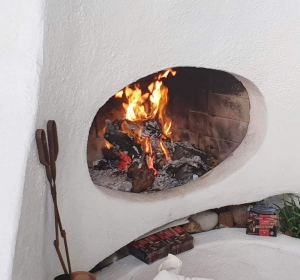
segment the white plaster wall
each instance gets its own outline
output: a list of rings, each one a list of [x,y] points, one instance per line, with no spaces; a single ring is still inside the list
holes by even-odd
[[[225,205],[254,201],[272,195],[288,192],[300,192],[300,175],[298,164],[300,157],[298,150],[300,138],[300,100],[299,96],[300,48],[300,2],[296,0],[285,2],[278,0],[256,1],[228,0],[224,1],[174,0],[114,1],[48,0],[45,34],[45,65],[36,128],[45,127],[47,119],[55,119],[58,125],[60,152],[58,159],[58,193],[62,219],[68,234],[71,258],[74,270],[88,269],[126,243],[156,227],[178,218],[207,209]],[[250,126],[245,140],[232,156],[216,168],[206,177],[186,186],[151,195],[135,194],[125,194],[94,186],[89,177],[86,162],[86,147],[89,127],[99,107],[118,90],[141,77],[165,68],[175,66],[195,66],[219,69],[238,74],[249,92],[252,108]],[[19,229],[13,279],[32,279],[32,270],[36,279],[50,279],[62,272],[51,244],[54,238],[52,206],[43,168],[39,164],[35,144],[32,143],[26,178],[21,220]]]
[[[29,154],[30,142],[33,136],[37,105],[37,98],[39,90],[39,80],[42,63],[43,13],[43,1],[31,0],[12,0],[8,1],[0,1],[0,90],[1,94],[0,109],[0,176],[1,180],[0,197],[0,279],[11,279],[14,251],[21,208],[23,188],[25,179],[26,162]]]

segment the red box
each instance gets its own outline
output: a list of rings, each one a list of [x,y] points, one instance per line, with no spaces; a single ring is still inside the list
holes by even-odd
[[[250,209],[247,224],[247,229],[246,233],[252,235],[269,236],[273,236],[273,237],[277,236],[277,216],[274,208],[263,205],[256,205],[251,208]]]

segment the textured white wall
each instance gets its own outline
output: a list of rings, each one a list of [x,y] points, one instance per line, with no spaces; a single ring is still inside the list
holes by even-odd
[[[222,1],[160,1],[98,1],[66,0],[60,1],[48,0],[45,36],[45,65],[36,127],[45,127],[47,119],[55,119],[58,125],[60,148],[58,160],[58,195],[62,219],[68,234],[71,257],[74,269],[88,269],[115,250],[144,233],[167,222],[199,211],[224,205],[254,201],[275,194],[289,192],[300,192],[298,164],[300,159],[298,150],[300,139],[300,75],[300,2],[295,0],[283,4],[281,0],[255,1],[230,0]],[[186,186],[155,194],[125,194],[95,187],[90,180],[86,163],[86,147],[89,127],[99,107],[119,89],[139,78],[165,68],[176,66],[195,66],[219,69],[239,74],[254,83],[241,78],[248,90],[252,106],[250,126],[245,140],[232,156],[220,165],[208,176]],[[52,206],[43,168],[39,164],[35,145],[33,142],[28,165],[14,270],[14,279],[32,279],[32,271],[36,272],[34,279],[50,279],[61,272],[52,244],[54,238]],[[254,85],[260,89],[262,96]]]
[[[1,180],[0,197],[0,279],[11,279],[12,264],[22,201],[22,196],[25,177],[26,163],[29,154],[30,142],[33,136],[37,105],[37,98],[39,90],[39,79],[41,70],[42,52],[43,24],[43,1],[33,0],[21,1],[23,0],[11,0],[9,1],[0,1],[0,90],[1,94],[0,111],[0,176]]]

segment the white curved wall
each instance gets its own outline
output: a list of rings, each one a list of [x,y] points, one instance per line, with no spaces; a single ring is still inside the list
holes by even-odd
[[[283,4],[280,0],[256,1],[187,1],[95,1],[68,0],[60,1],[48,0],[44,48],[45,52],[44,71],[36,128],[45,127],[47,119],[56,119],[58,127],[60,148],[57,166],[58,171],[57,186],[62,220],[67,231],[73,268],[77,270],[88,269],[117,249],[144,233],[169,221],[200,211],[220,206],[255,201],[271,195],[289,192],[300,192],[298,164],[300,157],[298,150],[300,137],[300,100],[299,95],[300,49],[300,3],[295,0]],[[125,194],[105,189],[101,190],[93,185],[89,176],[86,163],[86,145],[89,128],[95,114],[111,95],[129,83],[156,71],[173,66],[193,66],[219,69],[238,74],[252,81],[241,78],[249,93],[251,101],[251,120],[246,138],[234,154],[205,177],[187,186],[151,195]],[[51,279],[61,272],[52,243],[54,238],[52,204],[43,169],[38,160],[35,143],[33,141],[29,158],[16,253],[13,279],[32,279],[32,271],[36,271],[34,279]],[[263,99],[255,86],[260,89]]]
[[[11,279],[14,252],[17,233],[21,209],[23,188],[25,179],[26,162],[28,157],[30,146],[30,142],[33,138],[39,88],[39,83],[42,64],[43,28],[43,1],[33,0],[11,0],[9,1],[0,1],[0,90],[1,94],[0,109],[0,176],[1,180],[0,195],[0,279]]]

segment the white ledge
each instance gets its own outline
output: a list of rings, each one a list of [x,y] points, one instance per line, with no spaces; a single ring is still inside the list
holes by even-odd
[[[214,279],[231,280],[241,279],[245,280],[262,279],[283,280],[281,279],[298,280],[300,273],[300,240],[280,234],[276,237],[269,237],[251,236],[246,234],[244,229],[228,229],[230,228],[210,231],[194,235],[195,241],[195,248],[191,250],[178,255],[184,264],[180,274],[190,277],[204,277]],[[150,265],[145,264],[131,255],[121,260],[97,273],[97,279],[106,280],[122,280],[152,280],[157,273],[158,267],[162,260],[156,262]]]

